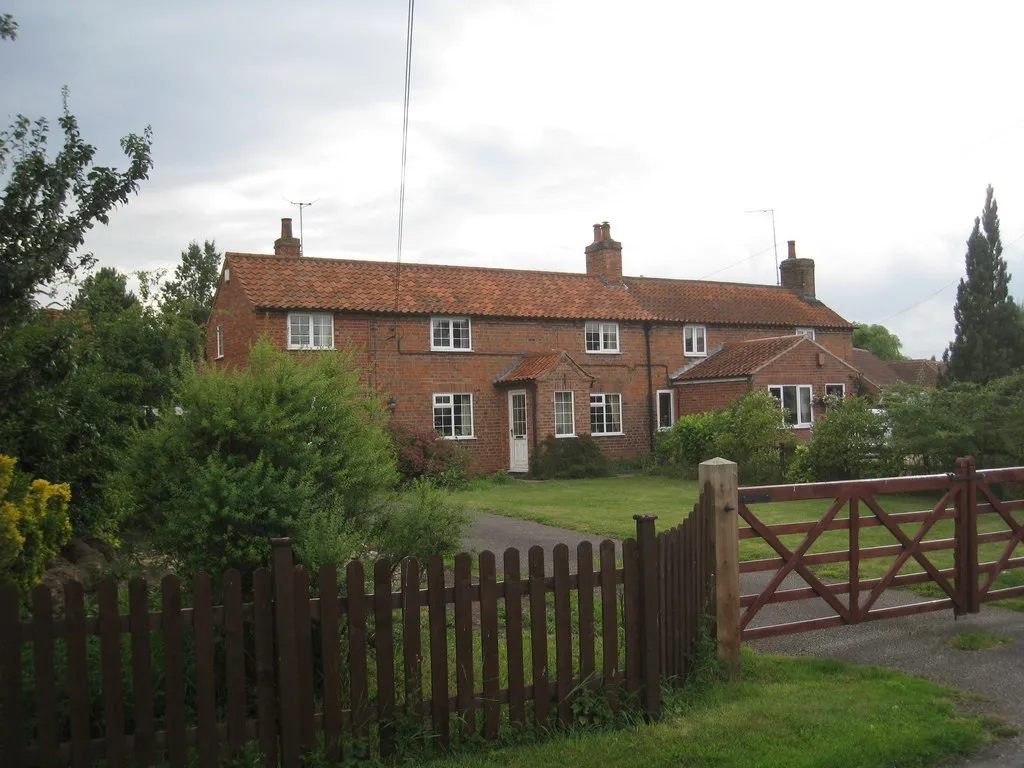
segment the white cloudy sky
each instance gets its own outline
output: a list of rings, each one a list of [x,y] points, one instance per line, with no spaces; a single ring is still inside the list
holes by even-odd
[[[571,0],[420,0],[416,3],[404,261],[581,271],[595,221],[608,220],[623,246],[626,274],[774,283],[771,218],[746,210],[774,208],[780,256],[793,238],[801,255],[816,259],[818,296],[850,320],[885,323],[913,356],[940,355],[951,335],[955,282],[963,273],[964,242],[990,182],[995,187],[1015,296],[1024,299],[1024,102],[1020,98],[1022,4],[1011,2],[682,2]],[[155,169],[139,195],[86,242],[101,262],[127,271],[173,265],[189,240],[215,239],[222,250],[267,252],[292,201],[319,201],[304,213],[307,255],[395,259],[407,0],[308,0],[288,4],[255,0],[179,0],[163,3],[116,0],[8,0],[0,6],[20,23],[19,40],[0,44],[0,117],[58,115],[62,84],[71,88],[71,107],[104,163],[118,164],[118,137],[153,125]]]

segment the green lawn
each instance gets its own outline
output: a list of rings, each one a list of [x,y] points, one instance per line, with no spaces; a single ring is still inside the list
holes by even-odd
[[[697,482],[654,476],[638,475],[630,477],[535,482],[515,481],[504,484],[477,483],[472,489],[458,493],[457,498],[469,508],[620,539],[635,535],[634,513],[658,514],[657,529],[670,528],[686,516],[698,499]],[[804,501],[750,505],[751,511],[767,524],[800,522],[819,519],[829,507],[831,500]],[[893,494],[878,497],[879,504],[889,513],[930,510],[938,500],[937,494]],[[847,531],[828,531],[819,537],[809,551],[813,554],[848,549]],[[872,527],[860,531],[861,547],[890,545],[898,542],[885,527]],[[774,550],[759,538],[741,541],[741,559],[750,560],[774,556]],[[879,577],[886,573],[894,557],[862,560],[860,574],[863,579]],[[953,521],[945,520],[935,524],[926,536],[926,541],[953,537]],[[849,570],[844,562],[814,568],[820,575],[846,580]],[[1009,587],[1024,583],[1024,568],[1001,574],[997,587]],[[1007,530],[1005,524],[996,514],[981,517],[979,528],[982,532]],[[929,553],[929,558],[939,569],[953,566],[952,549]],[[982,561],[996,559],[1005,543],[992,543],[981,546]],[[793,534],[779,538],[791,550],[800,544],[805,534]],[[921,566],[912,558],[901,568],[901,574],[921,572]],[[1016,598],[1000,603],[1024,611],[1024,598]],[[901,526],[908,538],[912,538],[920,524],[915,523]],[[937,595],[939,588],[934,585],[923,585],[922,591]],[[859,511],[862,518],[869,516],[870,512],[863,503]],[[1017,511],[1016,520],[1024,522],[1024,512]],[[843,508],[837,518],[846,518],[849,512]],[[1017,556],[1024,554],[1018,547]]]
[[[667,715],[661,722],[612,731],[575,732],[536,744],[514,745],[427,763],[431,768],[465,768],[491,766],[618,767],[694,766],[779,768],[933,766],[953,757],[975,752],[985,740],[985,721],[956,713],[954,692],[932,683],[878,668],[859,667],[832,660],[792,659],[746,653],[743,662],[743,675],[740,681],[704,687],[701,691],[669,700]]]

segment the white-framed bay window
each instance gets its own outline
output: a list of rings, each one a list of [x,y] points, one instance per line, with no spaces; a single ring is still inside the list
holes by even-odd
[[[684,327],[684,356],[707,356],[706,327],[702,325],[688,325]]]
[[[470,317],[431,317],[431,351],[458,351],[465,352],[472,351],[471,330]]]
[[[674,391],[670,389],[657,390],[656,396],[657,412],[657,423],[659,431],[671,429],[674,423]]]
[[[623,435],[622,424],[622,407],[621,394],[615,393],[590,394],[591,434],[596,435]]]
[[[575,437],[574,391],[554,391],[554,424],[556,437]]]
[[[434,429],[443,439],[465,439],[474,437],[473,426],[473,399],[471,393],[434,393],[433,398],[433,411]]]
[[[333,315],[328,313],[312,313],[290,312],[287,319],[287,349],[314,349],[327,350],[334,349],[333,324]]]
[[[587,321],[585,325],[585,348],[587,353],[620,353],[618,322]]]
[[[773,385],[768,387],[770,393],[778,402],[780,407],[784,412],[784,424],[797,428],[806,428],[811,426],[813,421],[812,404],[812,385]]]

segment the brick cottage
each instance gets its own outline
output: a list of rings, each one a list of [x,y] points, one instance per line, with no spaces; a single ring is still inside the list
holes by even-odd
[[[286,218],[272,255],[226,253],[208,330],[208,358],[233,366],[246,362],[249,345],[264,333],[284,350],[352,350],[366,383],[391,405],[395,420],[464,443],[473,454],[477,470],[526,472],[532,452],[543,437],[592,434],[609,457],[628,457],[650,450],[656,431],[671,426],[678,415],[722,407],[749,388],[764,387],[778,397],[795,429],[807,431],[824,393],[851,394],[859,375],[852,365],[852,325],[815,297],[814,260],[796,257],[794,242],[780,266],[781,286],[623,276],[621,244],[611,238],[608,222],[594,226],[594,241],[585,248],[586,273],[536,271],[314,258],[304,256]]]

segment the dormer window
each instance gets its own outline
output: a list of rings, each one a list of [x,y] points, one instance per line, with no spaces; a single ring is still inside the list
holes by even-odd
[[[465,317],[433,317],[431,321],[431,351],[472,351],[470,318]]]
[[[684,327],[684,356],[702,357],[707,355],[706,327],[701,325],[688,325]]]
[[[614,322],[608,322],[588,321],[585,325],[585,345],[587,353],[619,353],[619,341],[618,324]]]
[[[807,337],[813,341],[815,340],[815,329],[810,327],[799,327],[794,330],[795,335],[802,335]]]

